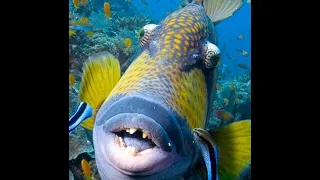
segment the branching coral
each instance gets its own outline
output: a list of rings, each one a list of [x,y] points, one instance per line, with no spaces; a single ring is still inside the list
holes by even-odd
[[[213,106],[211,110],[210,115],[209,128],[219,127],[221,125],[229,123],[243,119],[251,119],[251,78],[250,74],[240,74],[229,80],[220,81],[219,83],[223,89],[220,92],[218,89],[214,99]],[[224,109],[233,114],[234,116],[234,121],[228,122],[222,121],[213,115],[213,110],[217,109]],[[228,99],[228,104],[226,105],[224,101],[224,97]],[[232,82],[234,86],[234,92],[230,86]]]
[[[89,153],[93,153],[94,150],[92,145],[90,141],[89,141],[87,137],[84,129],[80,126],[78,126],[72,133],[69,137],[69,160],[77,158],[78,155],[85,152]]]
[[[145,25],[150,23],[151,21],[150,17],[136,15],[132,17],[127,16],[123,17],[121,17],[117,18],[112,25],[112,29],[116,29],[120,30],[124,29],[129,30],[135,31],[133,30],[138,30]]]

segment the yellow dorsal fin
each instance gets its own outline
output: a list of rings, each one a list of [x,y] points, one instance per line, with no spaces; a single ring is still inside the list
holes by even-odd
[[[82,122],[81,125],[86,128],[92,130],[94,123],[95,115],[97,111],[105,100],[120,78],[120,66],[119,62],[113,55],[106,51],[97,53],[89,57],[83,67],[83,74],[80,86],[79,97],[80,101],[88,103],[92,107],[93,111],[93,116]]]
[[[217,23],[233,15],[234,12],[242,6],[243,2],[242,0],[203,0],[203,5],[207,15],[208,15],[211,20],[215,23]]]
[[[223,127],[208,131],[219,148],[219,163],[218,168],[219,178],[222,180],[232,180],[237,178],[241,176],[244,171],[248,168],[251,163],[251,120],[242,120],[230,124]]]

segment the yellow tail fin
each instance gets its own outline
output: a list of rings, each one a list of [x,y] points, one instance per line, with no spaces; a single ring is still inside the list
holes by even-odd
[[[250,165],[251,161],[251,120],[241,120],[220,128],[215,129],[209,131],[218,147],[219,147],[219,163],[218,168],[219,178],[222,180],[232,180],[236,179],[241,176],[242,172]]]
[[[83,73],[82,80],[80,86],[79,95],[80,101],[88,103],[94,110],[93,117],[89,118],[81,123],[81,127],[82,126],[88,129],[92,130],[94,125],[95,115],[97,111],[105,100],[120,78],[120,66],[119,62],[113,55],[106,51],[104,51],[93,55],[89,57],[83,68]]]
[[[243,2],[242,0],[203,0],[203,5],[206,12],[206,13],[211,20],[215,23],[219,22],[233,15],[234,12],[242,6]]]

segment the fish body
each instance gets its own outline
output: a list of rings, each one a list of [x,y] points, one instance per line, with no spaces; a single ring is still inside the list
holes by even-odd
[[[68,27],[70,28],[68,29],[83,31],[93,31],[93,26],[92,25],[90,26],[81,26],[73,25]]]
[[[69,38],[75,35],[76,35],[76,31],[71,29],[69,29]]]
[[[73,0],[74,7],[77,9],[80,7],[80,1],[78,0]]]
[[[222,120],[227,121],[234,119],[233,115],[225,110],[221,109],[217,110],[214,111],[215,116]],[[228,104],[227,102],[226,104]]]
[[[130,48],[132,44],[132,40],[130,38],[126,38],[124,42],[126,49],[129,49]]]
[[[232,132],[238,129],[247,136],[241,136],[241,140],[250,136],[249,131],[250,121],[236,122],[221,130],[208,132],[204,130],[209,119],[209,110],[211,109],[216,86],[217,68],[220,52],[217,46],[217,38],[214,24],[230,16],[243,2],[237,0],[217,1],[221,3],[219,8],[207,0],[203,2],[198,0],[171,14],[158,25],[144,26],[139,40],[143,50],[132,63],[120,78],[120,66],[118,60],[108,52],[102,52],[89,57],[85,66],[79,92],[80,101],[88,103],[93,110],[92,117],[88,123],[95,125],[86,127],[93,131],[93,140],[97,167],[102,180],[113,179],[189,179],[193,178],[200,179],[218,179],[219,174],[232,178],[238,176],[239,173],[248,162],[248,151],[245,151],[245,155],[234,158],[225,147],[237,142],[239,135]],[[247,138],[241,150],[247,150],[250,144]],[[236,143],[231,152],[235,152],[241,148]],[[231,164],[241,162],[238,170]],[[226,4],[236,9],[225,8]],[[221,136],[230,132],[231,136]],[[221,137],[227,137],[222,142]],[[223,9],[231,10],[226,13]],[[230,138],[237,138],[230,142]]]
[[[84,159],[81,161],[81,166],[84,174],[86,178],[86,180],[90,180],[92,179],[91,176],[91,168],[89,163]]]
[[[110,4],[107,2],[105,2],[104,5],[104,12],[106,16],[107,19],[110,19],[111,17],[111,13]]]
[[[239,63],[241,64],[237,64],[238,66],[239,67],[243,69],[251,69],[245,64]]]
[[[73,132],[75,128],[83,122],[83,121],[92,116],[92,108],[87,104],[83,102],[81,102],[76,109],[75,114],[70,117],[69,122],[69,135]]]
[[[204,128],[207,120],[207,110],[211,96],[209,92],[213,92],[213,85],[215,81],[216,69],[205,69],[201,61],[202,51],[201,47],[209,40],[216,44],[216,36],[214,26],[206,14],[202,6],[195,4],[191,4],[167,17],[156,29],[150,43],[130,66],[110,93],[98,111],[93,132],[94,147],[99,147],[103,144],[109,144],[105,150],[96,148],[96,160],[103,179],[121,179],[133,173],[139,175],[147,176],[151,179],[161,179],[165,178],[174,179],[182,176],[193,162],[198,154],[198,149],[193,137],[192,129],[196,127]],[[152,142],[134,140],[126,134],[120,134],[127,129],[137,129],[150,137]],[[130,152],[134,146],[137,155],[133,157],[129,155],[120,153],[122,148],[115,145],[121,141],[120,136],[127,145],[131,143]],[[140,155],[145,149],[150,149],[148,154]],[[180,167],[178,173],[176,168],[168,168],[172,166]],[[106,161],[102,156],[110,158]],[[109,173],[103,173],[108,169]]]

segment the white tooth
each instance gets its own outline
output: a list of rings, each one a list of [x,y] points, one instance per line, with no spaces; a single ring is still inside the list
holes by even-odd
[[[120,142],[120,147],[125,147],[125,143],[124,142]]]
[[[131,149],[130,147],[126,147],[125,150],[126,153],[130,153]]]
[[[125,131],[129,133],[130,130],[129,129],[125,129],[127,130]]]
[[[119,139],[120,143],[124,141],[123,140],[120,136]]]
[[[143,138],[145,139],[148,135],[147,134],[143,132],[142,135]]]
[[[130,132],[128,133],[132,134],[138,130],[134,128],[130,128]]]
[[[131,147],[130,154],[134,156],[136,155],[135,147]]]

